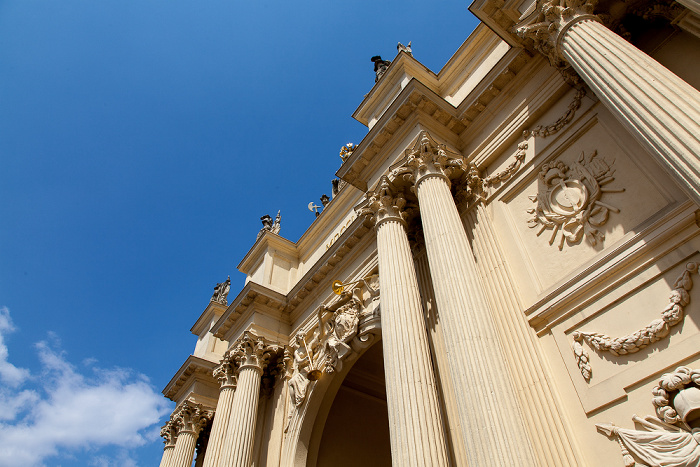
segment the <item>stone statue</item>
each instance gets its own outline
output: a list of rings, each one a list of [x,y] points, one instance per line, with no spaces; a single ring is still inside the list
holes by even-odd
[[[387,70],[392,61],[382,60],[381,56],[375,56],[370,59],[374,64],[374,70],[376,75],[375,79],[375,83],[379,81],[379,80]]]
[[[338,194],[339,190],[339,185],[340,179],[336,178],[331,181],[332,185],[332,196],[334,197]]]
[[[276,217],[274,223],[270,215],[265,215],[260,218],[262,222],[263,226],[257,235],[256,240],[262,236],[265,231],[269,231],[275,234],[279,234],[281,227],[281,215],[279,210]]]
[[[325,194],[323,194],[320,198],[321,201],[324,208],[329,204],[330,200],[330,198]]]
[[[325,354],[325,359],[324,370],[328,373],[341,370],[341,362],[351,351],[351,347],[347,344],[357,335],[361,304],[357,297],[353,299],[338,309],[328,323],[329,327],[328,336],[324,346]]]
[[[404,46],[401,42],[398,42],[397,46],[397,50],[399,53],[402,52],[406,52],[407,54],[412,56],[411,41],[409,41],[408,45]]]
[[[291,379],[289,380],[290,398],[295,407],[299,407],[304,401],[306,397],[306,390],[309,383],[308,374],[311,362],[307,350],[303,333],[298,333],[295,337],[295,349],[293,355],[293,373]]]
[[[211,301],[225,305],[228,305],[227,301],[227,297],[230,290],[230,275],[225,282],[219,283],[216,284],[214,292],[210,301]]]

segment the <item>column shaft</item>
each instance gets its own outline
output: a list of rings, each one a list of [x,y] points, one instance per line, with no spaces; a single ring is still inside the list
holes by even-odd
[[[224,451],[219,466],[224,467],[249,467],[252,461],[252,454],[260,390],[262,370],[257,366],[248,365],[241,367],[238,378],[237,388],[234,395],[228,425]]]
[[[535,465],[533,453],[526,435],[520,412],[491,314],[478,275],[472,252],[447,181],[442,175],[429,174],[418,179],[416,183],[428,257],[448,358],[453,386],[457,394],[457,402],[464,443],[470,465],[478,466]]]
[[[223,451],[225,438],[228,425],[231,414],[235,389],[233,386],[223,386],[221,389],[212,426],[211,432],[204,460],[204,467],[217,467]]]
[[[586,18],[565,29],[560,39],[560,52],[612,113],[673,177],[696,203],[700,204],[700,92],[678,77],[649,56],[592,18]]]
[[[174,448],[174,445],[166,445],[164,449],[163,455],[159,467],[170,467],[170,461],[171,461]]]
[[[432,366],[415,270],[406,233],[402,222],[397,219],[381,220],[377,227],[377,241],[381,298],[381,317],[392,458],[392,464],[399,467],[434,466],[448,466],[445,437],[439,410],[437,391]]]
[[[187,430],[182,430],[178,435],[170,462],[168,467],[191,467],[194,457],[197,437],[195,432]]]

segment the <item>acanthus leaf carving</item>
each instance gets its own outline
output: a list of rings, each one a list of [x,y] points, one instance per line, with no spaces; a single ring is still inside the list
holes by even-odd
[[[637,352],[645,347],[666,337],[670,334],[671,328],[682,321],[684,317],[684,307],[688,305],[690,301],[689,293],[693,285],[691,274],[698,272],[699,263],[693,262],[686,263],[685,269],[674,283],[674,287],[669,296],[669,303],[661,313],[661,318],[654,320],[643,328],[623,337],[611,337],[603,333],[575,331],[572,335],[574,341],[573,348],[577,362],[584,378],[588,382],[592,374],[587,355],[580,345],[584,341],[598,352],[608,352],[615,356],[623,355]],[[581,367],[579,352],[584,353],[587,366]]]

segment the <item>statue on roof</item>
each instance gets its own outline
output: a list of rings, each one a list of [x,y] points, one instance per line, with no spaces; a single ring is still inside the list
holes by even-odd
[[[275,234],[279,234],[281,227],[281,213],[279,210],[274,221],[270,215],[265,215],[260,218],[262,222],[263,226],[258,233],[256,240],[262,236],[265,231],[269,231]]]
[[[379,80],[387,70],[392,61],[382,60],[381,56],[375,56],[370,59],[374,64],[374,70],[376,75],[375,79],[375,83],[379,81]]]
[[[227,280],[221,283],[217,283],[215,287],[214,293],[212,296],[211,301],[214,302],[219,303],[223,305],[228,305],[227,301],[227,297],[230,290],[230,276],[228,276]]]
[[[408,45],[404,46],[401,42],[398,42],[397,46],[397,50],[399,53],[402,52],[406,52],[407,54],[412,56],[411,41],[409,41]]]

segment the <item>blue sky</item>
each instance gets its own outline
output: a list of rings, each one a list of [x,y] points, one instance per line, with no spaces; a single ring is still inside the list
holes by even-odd
[[[159,393],[195,346],[189,329],[207,304],[215,284],[232,275],[231,298],[242,288],[244,277],[234,269],[253,243],[263,214],[283,213],[281,235],[295,242],[314,219],[305,206],[331,190],[330,181],[340,164],[339,149],[346,142],[360,143],[367,129],[350,117],[374,83],[371,55],[394,59],[397,41],[413,43],[414,56],[433,71],[439,71],[476,25],[465,1],[329,1],[142,0],[0,0],[0,405],[6,408],[0,416],[0,465],[158,465],[163,445],[156,433],[173,407]]]

